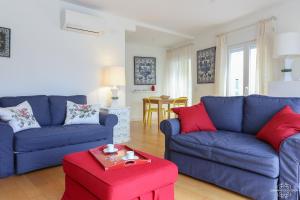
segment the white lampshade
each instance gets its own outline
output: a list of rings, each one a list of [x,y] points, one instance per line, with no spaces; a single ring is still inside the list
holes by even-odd
[[[103,68],[102,73],[102,85],[105,86],[125,86],[125,67],[113,66],[115,67],[107,67]]]
[[[294,32],[289,32],[287,33],[283,33],[279,34],[275,37],[274,46],[274,57],[291,56],[296,56],[300,55],[300,33]]]

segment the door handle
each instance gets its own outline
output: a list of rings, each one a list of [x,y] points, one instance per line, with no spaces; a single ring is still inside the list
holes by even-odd
[[[249,94],[249,87],[246,86],[244,89],[245,96],[248,96]]]

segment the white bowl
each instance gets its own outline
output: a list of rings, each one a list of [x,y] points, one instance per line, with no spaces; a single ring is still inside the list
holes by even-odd
[[[113,151],[109,151],[108,148],[106,148],[102,150],[104,151],[102,152],[107,153],[114,153],[118,152],[118,149],[116,148],[115,147]]]
[[[130,159],[127,158],[127,156],[123,156],[122,159],[123,160],[127,161],[130,160],[136,160],[140,158],[138,156],[134,156],[134,158]]]

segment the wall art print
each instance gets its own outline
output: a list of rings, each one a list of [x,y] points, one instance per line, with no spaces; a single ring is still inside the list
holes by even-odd
[[[10,44],[11,30],[8,28],[6,28],[0,27],[0,57],[10,57]]]
[[[156,85],[156,58],[154,57],[144,57],[134,56],[134,84],[137,85]]]
[[[197,84],[215,83],[215,71],[216,51],[216,47],[206,49],[197,51]]]

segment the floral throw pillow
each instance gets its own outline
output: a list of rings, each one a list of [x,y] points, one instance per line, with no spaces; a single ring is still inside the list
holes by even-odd
[[[33,114],[32,108],[31,108],[30,104],[26,101],[14,107],[12,107],[0,108],[0,118],[2,121],[6,121],[12,128],[14,132],[15,133],[24,130],[34,128],[40,128],[40,126]]]
[[[94,105],[82,104],[77,104],[73,102],[69,101],[67,101],[67,110],[66,114],[65,125],[78,124],[99,124],[99,113],[100,109],[99,106]]]

